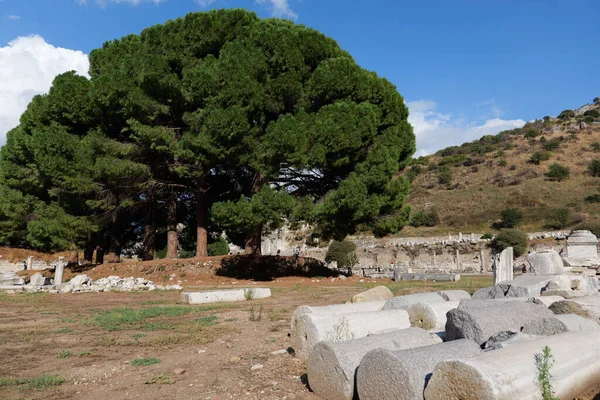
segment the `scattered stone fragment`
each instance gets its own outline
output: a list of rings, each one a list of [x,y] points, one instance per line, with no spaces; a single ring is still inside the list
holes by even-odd
[[[264,366],[261,364],[256,364],[251,367],[251,371],[255,371],[258,370],[263,369]]]
[[[459,301],[465,299],[470,299],[471,295],[467,292],[463,290],[444,290],[436,292],[446,301]]]
[[[527,322],[523,327],[522,332],[527,334],[548,336],[570,331],[600,331],[600,325],[593,321],[575,314],[565,314],[561,315],[556,315]]]
[[[432,292],[426,293],[420,293],[394,297],[388,300],[383,307],[383,310],[407,310],[413,305],[419,303],[440,303],[445,302],[444,298],[440,294]]]
[[[393,294],[390,289],[385,286],[378,286],[373,288],[355,295],[351,299],[350,303],[361,303],[375,301],[387,300],[393,297]]]

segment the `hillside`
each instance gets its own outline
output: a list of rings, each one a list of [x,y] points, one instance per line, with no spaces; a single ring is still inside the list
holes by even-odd
[[[438,209],[439,223],[433,227],[406,227],[402,235],[426,235],[448,230],[461,229],[465,231],[492,232],[492,224],[500,218],[500,212],[506,208],[518,208],[523,214],[523,221],[520,228],[530,231],[570,227],[583,223],[600,223],[600,195],[593,200],[588,197],[600,194],[600,171],[592,173],[589,166],[596,159],[600,170],[600,99],[596,98],[594,102],[574,110],[566,110],[556,117],[546,117],[526,124],[523,128],[500,132],[496,135],[487,135],[476,141],[444,149],[433,155],[416,159],[402,174],[412,180],[411,191],[408,202],[415,213],[422,210]],[[553,179],[547,175],[551,165],[556,163],[569,169],[569,177],[558,176]],[[558,208],[568,208],[570,214],[566,222],[558,222],[554,217]]]

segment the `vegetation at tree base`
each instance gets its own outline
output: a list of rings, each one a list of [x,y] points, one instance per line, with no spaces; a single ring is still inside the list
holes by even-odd
[[[523,212],[516,208],[508,208],[501,211],[501,217],[500,228],[514,228],[521,224],[523,217]]]
[[[548,172],[544,174],[550,180],[560,182],[570,178],[570,169],[558,163],[553,163],[555,164],[550,165]]]
[[[494,251],[498,253],[509,247],[513,247],[513,253],[516,258],[525,253],[527,246],[528,241],[527,236],[524,232],[517,230],[512,230],[504,230],[497,235],[491,242],[491,246]]]
[[[326,263],[337,262],[337,267],[340,268],[352,267],[354,265],[356,258],[356,245],[352,242],[343,240],[345,241],[333,241],[330,245],[326,254],[325,259]]]
[[[429,227],[437,226],[440,222],[439,212],[435,207],[428,210],[422,209],[413,214],[411,217],[410,225],[416,227],[426,226]]]
[[[229,238],[252,252],[259,252],[261,232],[279,227],[284,222],[312,222],[320,236],[341,238],[362,229],[381,235],[396,232],[408,222],[409,208],[404,206],[410,182],[395,175],[415,151],[415,139],[404,100],[390,82],[360,67],[334,41],[314,30],[279,19],[261,19],[244,10],[220,10],[192,14],[107,43],[90,54],[90,80],[68,72],[57,77],[47,95],[35,97],[21,118],[20,125],[7,134],[7,143],[0,152],[0,244],[51,250],[84,248],[86,261],[90,261],[95,249],[100,263],[106,251],[109,261],[118,261],[122,249],[142,242],[140,254],[145,260],[155,257],[155,249],[166,247],[166,257],[177,257],[178,249],[207,255],[209,232],[226,232]]]
[[[211,256],[216,256],[225,255],[229,254],[230,250],[229,246],[227,242],[223,237],[219,236],[219,238],[215,241],[213,243],[209,243],[208,248],[208,255]]]

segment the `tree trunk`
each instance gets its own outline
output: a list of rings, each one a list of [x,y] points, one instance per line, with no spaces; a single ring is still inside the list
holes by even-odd
[[[167,210],[167,249],[166,258],[171,259],[177,259],[178,242],[177,223],[177,198],[174,194],[168,199]]]
[[[96,264],[101,265],[104,263],[105,245],[105,239],[104,232],[98,232],[97,235],[96,259]]]
[[[93,255],[95,247],[95,244],[94,235],[92,232],[88,232],[88,238],[86,244],[86,246],[84,252],[84,258],[83,263],[86,264],[93,264]]]
[[[144,229],[143,250],[142,259],[146,261],[154,259],[155,247],[157,225],[156,220],[156,206],[153,198],[151,198],[151,209]]]
[[[208,254],[207,248],[208,232],[208,205],[205,187],[200,186],[197,191],[196,198],[197,233],[197,243],[196,256],[207,256]]]
[[[262,229],[256,229],[249,232],[246,237],[245,248],[245,254],[261,254],[261,243]]]
[[[109,251],[107,255],[107,263],[120,263],[121,243],[120,230],[118,220],[112,223],[110,234],[109,245]]]

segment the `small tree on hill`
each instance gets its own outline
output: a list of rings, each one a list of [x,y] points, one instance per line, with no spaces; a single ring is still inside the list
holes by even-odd
[[[588,167],[588,170],[591,176],[596,177],[600,177],[600,159],[594,159],[596,160],[592,160]]]
[[[551,217],[551,222],[549,225],[553,228],[563,229],[568,226],[571,220],[571,212],[569,208],[565,207],[561,207],[554,210]]]
[[[352,242],[344,240],[345,241],[334,241],[330,244],[329,248],[325,257],[325,262],[330,263],[334,261],[337,262],[337,267],[340,268],[352,267],[356,264],[357,260],[356,251],[356,245]]]
[[[600,97],[596,97],[593,99],[593,103],[595,104],[600,103]]]
[[[518,257],[526,252],[527,246],[528,241],[527,236],[524,232],[517,230],[505,230],[498,234],[492,241],[491,246],[494,251],[498,253],[509,247],[513,247],[514,256]]]
[[[522,222],[523,216],[523,212],[516,208],[506,208],[501,213],[501,228],[514,228],[518,226]]]
[[[436,208],[432,208],[427,211],[423,209],[416,212],[411,218],[410,226],[418,227],[425,226],[432,227],[438,225],[440,221],[439,214]]]
[[[556,181],[560,182],[569,179],[570,175],[570,170],[569,168],[557,163],[553,163],[555,164],[550,165],[548,172],[544,174],[548,179],[552,181]]]

